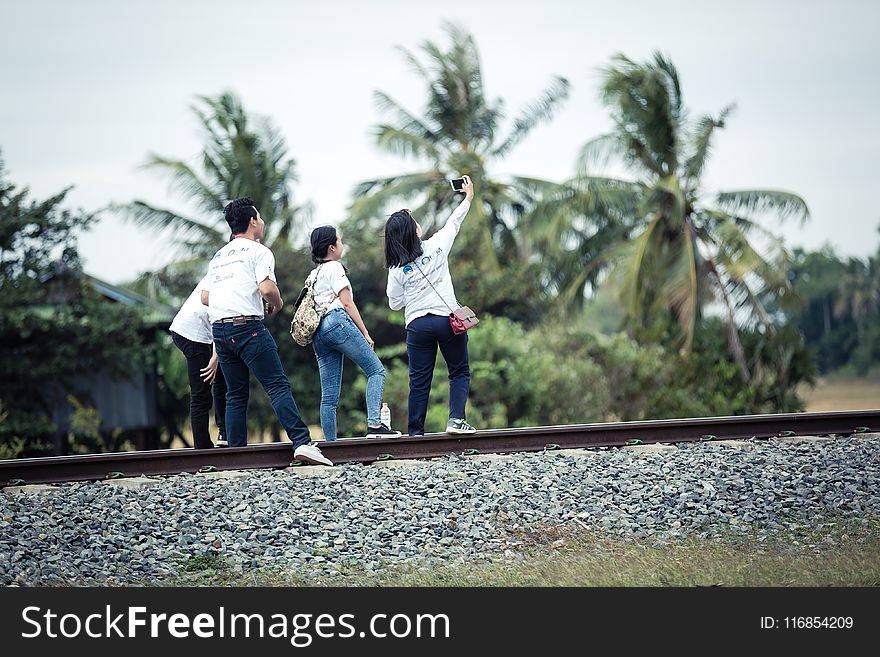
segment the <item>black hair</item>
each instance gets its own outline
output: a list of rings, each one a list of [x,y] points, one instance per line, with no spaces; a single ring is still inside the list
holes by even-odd
[[[256,218],[257,214],[257,210],[252,200],[248,197],[242,197],[234,200],[227,204],[224,209],[225,219],[232,231],[233,235],[246,232],[249,223],[252,218]]]
[[[338,236],[335,227],[331,226],[321,226],[316,228],[312,231],[310,236],[311,248],[311,259],[315,264],[319,264],[325,261],[328,253],[329,247],[335,245]]]
[[[338,237],[336,228],[332,226],[320,226],[312,230],[310,237],[311,249],[311,259],[316,264],[326,263],[329,247],[335,245]],[[348,274],[348,268],[343,264],[344,273]]]
[[[417,234],[417,225],[409,210],[403,209],[392,214],[386,222],[385,231],[385,264],[386,268],[398,267],[414,260],[423,254],[421,242]]]

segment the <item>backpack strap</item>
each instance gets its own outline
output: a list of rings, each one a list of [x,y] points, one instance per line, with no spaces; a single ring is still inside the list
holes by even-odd
[[[328,262],[324,261],[315,268],[315,273],[314,278],[311,282],[312,294],[313,302],[317,308],[316,302],[314,298],[314,288],[317,282],[321,267]],[[331,298],[327,304],[327,307],[323,311],[318,313],[320,318],[327,314],[331,306],[338,296],[337,292],[331,291],[332,293]]]

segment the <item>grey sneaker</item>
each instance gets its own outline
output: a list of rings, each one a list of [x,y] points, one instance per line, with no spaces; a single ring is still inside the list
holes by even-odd
[[[391,439],[398,438],[402,435],[400,431],[393,430],[383,423],[376,427],[369,426],[365,438],[372,439],[389,438]]]
[[[297,460],[316,465],[321,465],[332,466],[333,464],[328,458],[323,455],[317,445],[311,443],[297,447],[294,453],[294,460]]]
[[[476,433],[476,429],[467,423],[464,419],[450,418],[447,424],[446,433],[453,434],[472,434]]]

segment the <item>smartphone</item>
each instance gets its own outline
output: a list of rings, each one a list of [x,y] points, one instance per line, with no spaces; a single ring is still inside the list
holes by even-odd
[[[450,180],[451,185],[454,191],[461,192],[463,186],[465,182],[465,178],[456,178]]]

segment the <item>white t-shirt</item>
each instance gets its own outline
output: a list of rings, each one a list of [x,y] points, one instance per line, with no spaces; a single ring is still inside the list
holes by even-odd
[[[448,254],[470,207],[470,201],[464,200],[453,212],[447,220],[444,226],[429,239],[421,243],[423,254],[414,262],[389,269],[386,293],[389,299],[389,305],[392,310],[398,310],[405,307],[405,324],[409,325],[414,319],[430,314],[446,316],[460,307],[455,295],[448,263]],[[429,285],[427,278],[433,286]]]
[[[311,276],[313,281],[313,295],[317,312],[321,314],[328,312],[336,308],[343,308],[342,304],[338,297],[339,293],[347,287],[352,293],[352,287],[342,264],[338,261],[328,261],[318,266]]]
[[[208,317],[208,307],[201,303],[201,291],[206,289],[207,274],[198,284],[181,307],[170,325],[170,330],[194,342],[209,344],[213,342],[211,326]]]
[[[206,284],[209,295],[208,315],[212,323],[228,317],[245,316],[255,316],[263,318],[264,314],[262,299],[259,292],[259,284],[267,278],[277,283],[274,272],[274,257],[270,249],[255,241],[240,237],[233,240],[218,251],[210,262]]]

